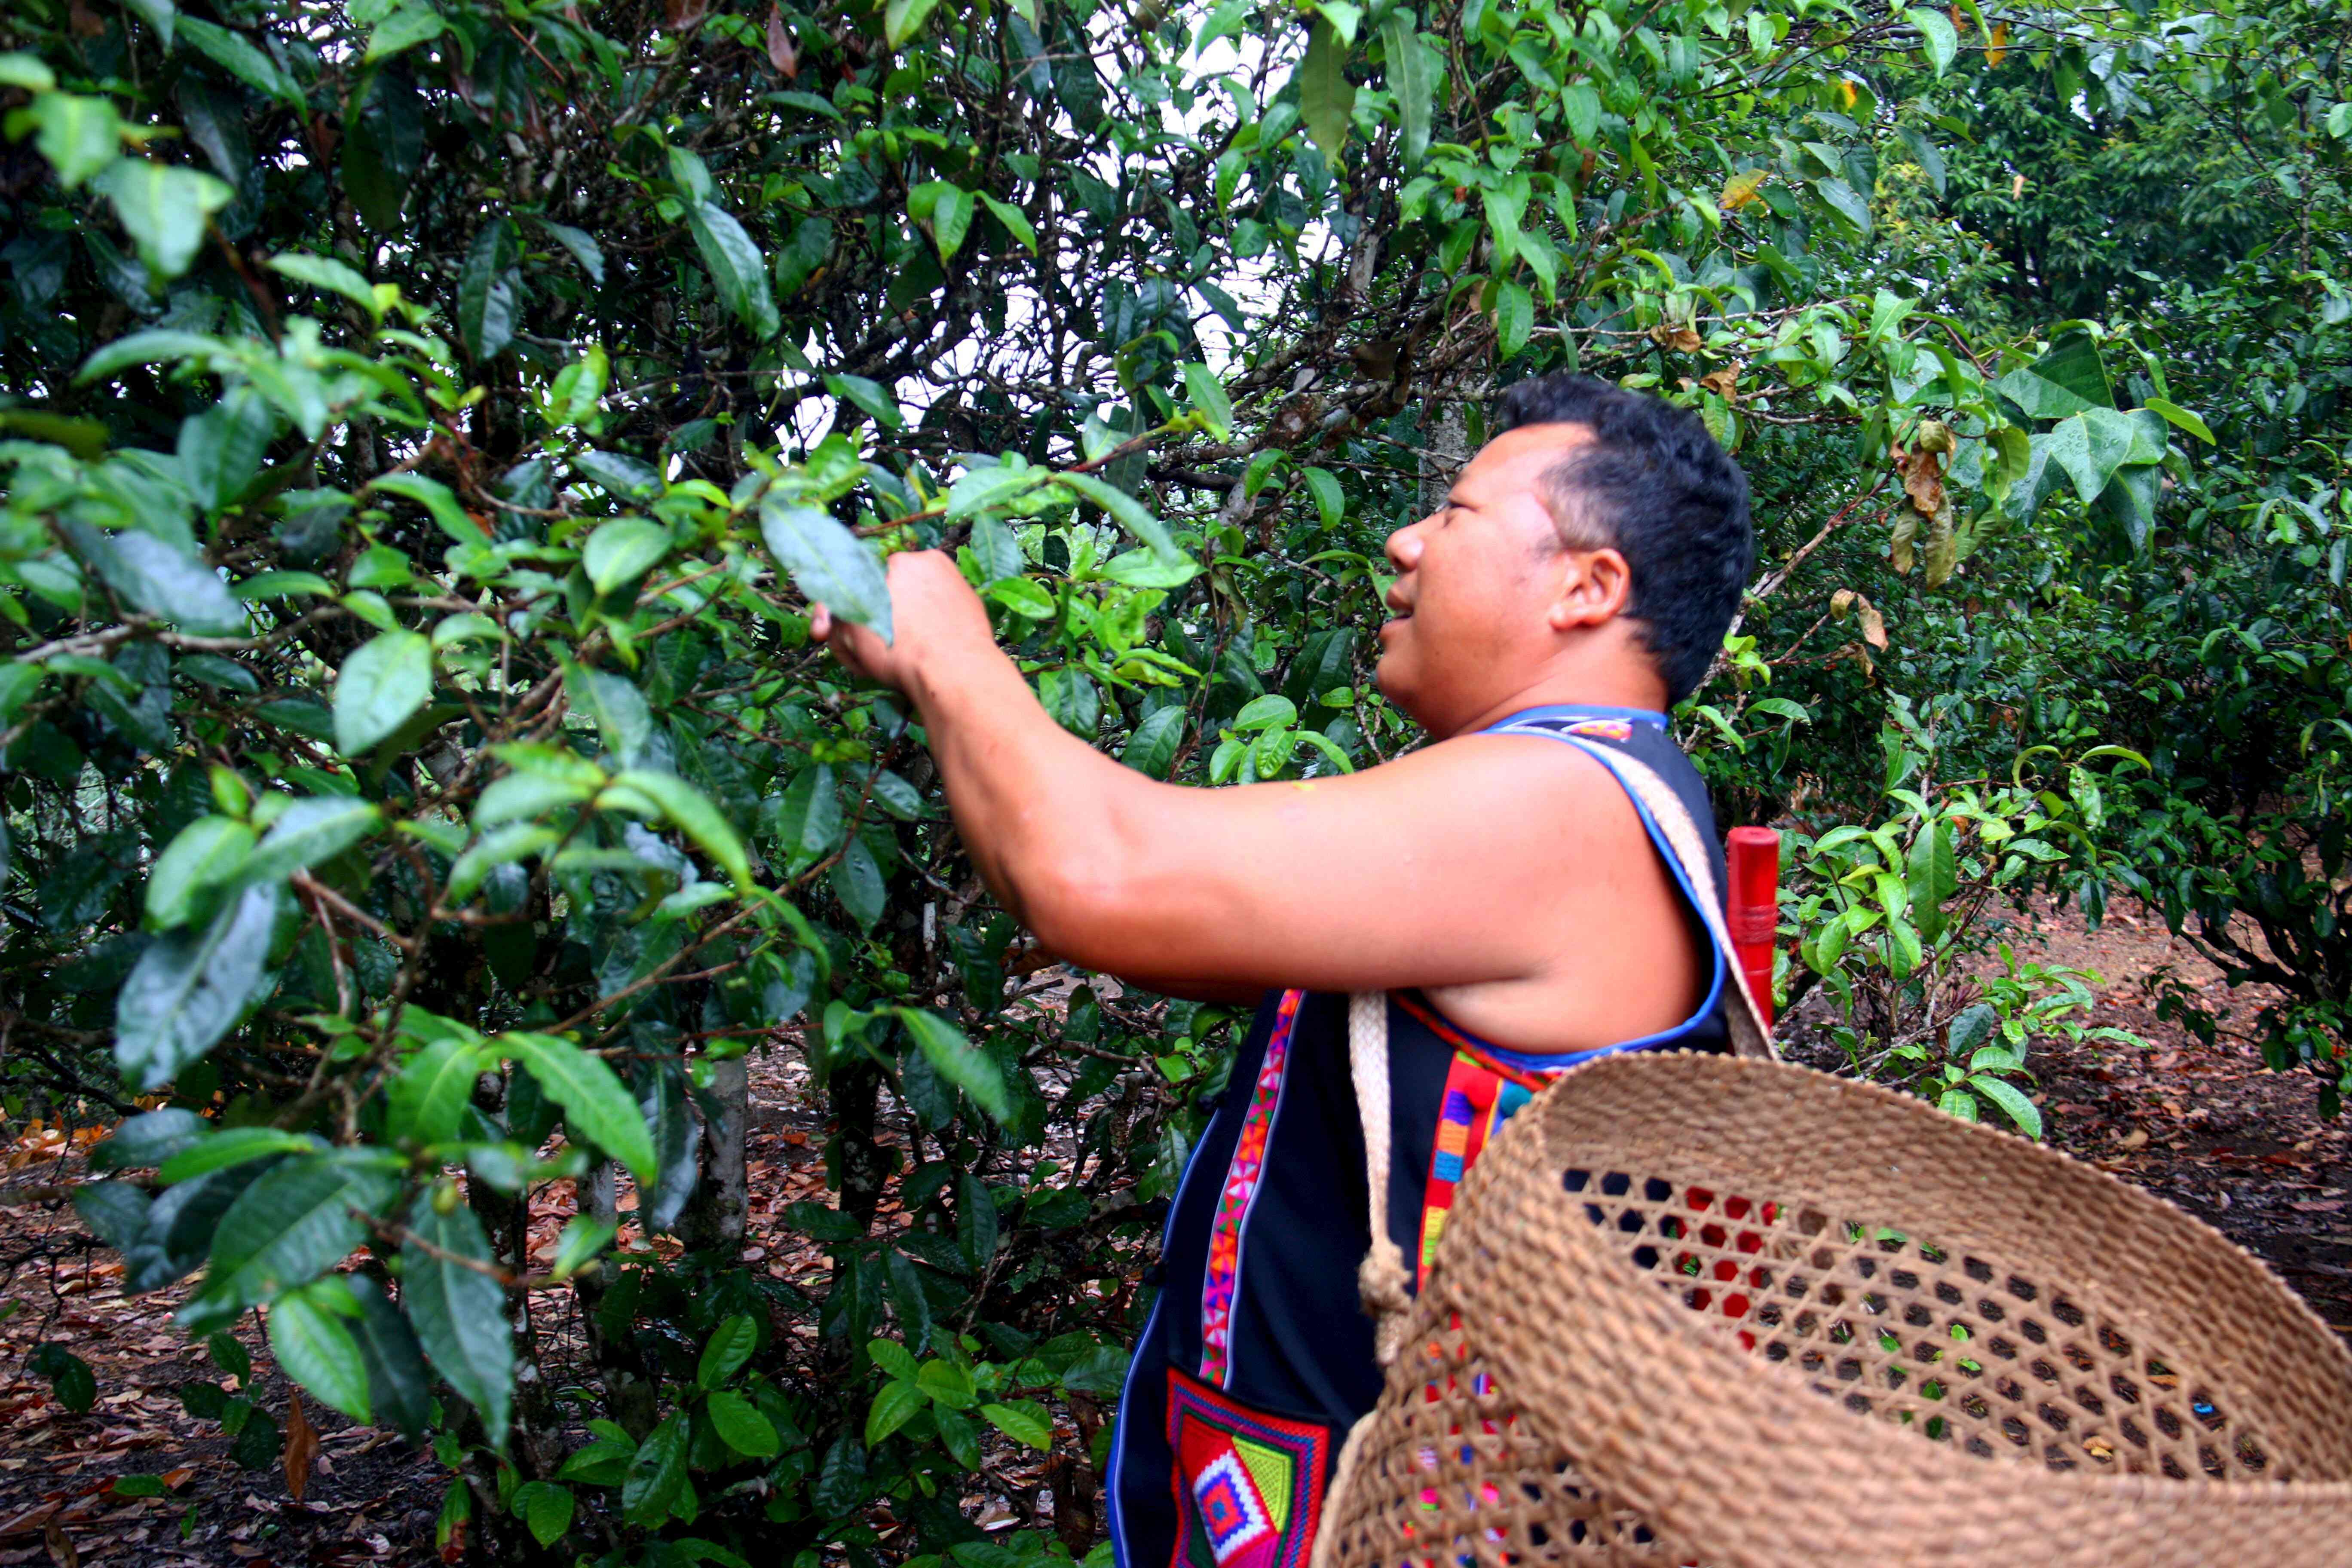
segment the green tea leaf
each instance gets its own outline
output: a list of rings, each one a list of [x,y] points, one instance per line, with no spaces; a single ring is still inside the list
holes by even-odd
[[[183,1321],[194,1321],[206,1307],[228,1317],[312,1280],[347,1258],[368,1234],[361,1215],[378,1212],[397,1194],[398,1181],[383,1167],[333,1152],[298,1156],[275,1165],[242,1191],[221,1218],[212,1239],[204,1290],[182,1313]]]
[[[630,1462],[623,1485],[622,1500],[625,1515],[631,1523],[651,1528],[665,1521],[687,1479],[688,1426],[683,1413],[672,1413],[647,1436]]]
[[[373,802],[334,796],[297,799],[284,808],[237,871],[237,883],[246,886],[276,884],[291,874],[333,858],[383,828],[382,808]]]
[[[268,1310],[268,1331],[271,1350],[282,1370],[325,1405],[363,1426],[372,1422],[366,1363],[355,1337],[341,1319],[314,1304],[307,1295],[294,1294],[282,1297]]]
[[[178,20],[176,35],[247,85],[302,115],[307,107],[302,91],[268,54],[239,34],[210,21],[184,16]]]
[[[973,1046],[955,1025],[936,1014],[919,1008],[902,1007],[892,1010],[939,1076],[966,1093],[991,1117],[1002,1122],[1011,1115],[1011,1099],[1001,1070],[994,1060]]]
[[[868,626],[888,642],[892,635],[891,601],[882,563],[873,550],[827,512],[771,495],[761,507],[761,531],[770,551],[812,603],[821,602],[842,618]]]
[[[749,1359],[759,1340],[756,1325],[749,1315],[738,1313],[722,1321],[707,1341],[698,1366],[697,1385],[706,1391],[719,1388]]]
[[[1053,1429],[1051,1417],[1041,1404],[1026,1400],[1009,1404],[986,1404],[981,1406],[980,1414],[1006,1436],[1041,1452],[1050,1452],[1053,1445]]]
[[[43,89],[26,111],[36,130],[35,147],[52,167],[61,187],[70,192],[113,164],[121,153],[121,121],[111,102],[102,98]]]
[[[505,1289],[493,1276],[496,1265],[479,1222],[465,1204],[452,1204],[445,1215],[430,1188],[419,1196],[408,1220],[411,1237],[402,1247],[403,1303],[423,1351],[444,1379],[479,1415],[491,1447],[503,1447],[510,1417],[513,1375],[513,1336],[507,1319]]]
[[[1381,22],[1385,79],[1398,100],[1402,158],[1408,171],[1422,163],[1431,139],[1435,89],[1442,67],[1441,58],[1414,29],[1414,19],[1410,10],[1400,5]]]
[[[1942,13],[1926,6],[1914,6],[1903,11],[1903,17],[1921,33],[1924,51],[1936,75],[1941,77],[1948,70],[1957,56],[1958,42],[1957,30],[1950,18]]]
[[[346,1284],[361,1310],[351,1325],[367,1366],[371,1405],[374,1412],[412,1442],[419,1441],[430,1419],[431,1403],[428,1378],[418,1341],[407,1317],[387,1299],[375,1280],[362,1273],[346,1277]]]
[[[688,224],[700,257],[720,300],[755,340],[763,342],[776,335],[781,326],[764,258],[740,222],[724,209],[707,202],[697,202],[688,208]]]
[[[583,551],[582,565],[598,594],[606,595],[643,576],[672,549],[673,541],[667,529],[641,519],[623,518],[602,524],[590,536]]]
[[[205,927],[169,933],[147,947],[118,995],[115,1058],[126,1082],[137,1092],[163,1088],[212,1048],[241,1017],[264,974],[278,910],[276,889],[254,886],[227,902]]]
[[[615,776],[612,789],[632,792],[655,803],[665,816],[718,863],[740,892],[748,894],[753,887],[748,854],[736,830],[700,791],[675,774],[632,768]]]
[[[569,1041],[553,1036],[517,1031],[499,1036],[488,1042],[488,1050],[516,1061],[528,1069],[549,1098],[563,1108],[566,1120],[577,1131],[628,1169],[640,1183],[650,1185],[659,1173],[652,1137],[636,1103],[610,1065]]]
[[[714,1428],[722,1441],[738,1453],[755,1459],[774,1458],[782,1450],[782,1441],[772,1424],[747,1399],[732,1391],[721,1390],[709,1394],[705,1405]]]
[[[158,1172],[158,1180],[167,1185],[185,1182],[215,1171],[278,1153],[317,1152],[327,1146],[314,1135],[292,1132],[271,1127],[241,1127],[224,1130],[163,1161]]]
[[[188,825],[155,859],[145,891],[144,905],[148,925],[159,931],[171,931],[211,914],[218,894],[236,875],[257,839],[249,825],[221,816],[207,815]]]
[[[1092,475],[1064,472],[1055,476],[1056,481],[1102,508],[1114,521],[1132,533],[1158,556],[1179,563],[1186,559],[1163,522],[1142,501]]]
[[[551,1481],[529,1481],[516,1488],[511,1505],[541,1547],[552,1547],[569,1532],[576,1510],[576,1498],[569,1488]]]
[[[2022,1091],[2004,1079],[1980,1073],[1971,1075],[1967,1081],[1969,1089],[1999,1107],[2029,1139],[2040,1140],[2044,1132],[2040,1110]]]
[[[31,1371],[47,1379],[58,1403],[72,1413],[88,1412],[96,1403],[97,1390],[94,1375],[87,1363],[53,1342],[37,1346],[26,1363]]]
[[[1231,439],[1234,419],[1232,405],[1222,384],[1206,366],[1199,363],[1188,363],[1182,368],[1188,395],[1196,411],[1203,417],[1210,437],[1220,442]]]
[[[885,9],[884,25],[886,41],[893,50],[903,48],[921,29],[936,6],[938,0],[887,0]]]
[[[439,37],[446,25],[441,16],[427,5],[404,5],[376,25],[371,34],[362,62],[371,64]]]
[[[346,657],[332,689],[336,749],[347,757],[361,756],[399,729],[430,700],[432,689],[432,647],[425,634],[402,629],[383,632]]]
[[[875,1396],[870,1407],[865,1429],[865,1441],[870,1447],[877,1445],[929,1405],[929,1395],[914,1383],[894,1380],[884,1384]]]
[[[445,1142],[456,1137],[483,1065],[483,1048],[469,1041],[446,1036],[429,1042],[405,1058],[387,1089],[384,1136],[394,1141],[408,1141],[422,1146]]]
[[[468,353],[477,363],[497,357],[511,342],[516,326],[518,249],[513,222],[502,216],[492,218],[478,231],[458,279],[457,323]]]
[[[1297,74],[1300,118],[1314,142],[1328,159],[1336,161],[1343,151],[1350,129],[1356,89],[1343,72],[1349,50],[1327,18],[1318,14],[1311,22],[1307,49]]]

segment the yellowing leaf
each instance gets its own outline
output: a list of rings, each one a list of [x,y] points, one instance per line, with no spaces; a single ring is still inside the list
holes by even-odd
[[[1987,68],[1997,68],[2005,59],[2009,28],[2008,24],[2004,21],[1994,23],[1990,31],[1988,43],[1983,58]]]
[[[1769,175],[1769,170],[1758,167],[1735,175],[1726,183],[1719,198],[1718,206],[1727,213],[1734,211],[1749,202],[1758,199],[1759,188]]]

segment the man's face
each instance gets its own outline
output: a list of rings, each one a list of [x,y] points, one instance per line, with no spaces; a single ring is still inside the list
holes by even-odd
[[[1543,425],[1508,431],[1483,447],[1455,478],[1444,507],[1390,535],[1385,552],[1399,574],[1386,599],[1397,615],[1379,630],[1382,651],[1376,674],[1381,692],[1438,736],[1451,734],[1538,673],[1554,643],[1546,616],[1559,588],[1559,537],[1538,486],[1542,476],[1590,437],[1581,426]]]

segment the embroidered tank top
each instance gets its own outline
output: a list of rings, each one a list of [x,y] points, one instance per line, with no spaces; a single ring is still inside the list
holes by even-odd
[[[1370,1244],[1363,1132],[1349,1072],[1347,995],[1287,990],[1263,1003],[1172,1202],[1163,1238],[1161,1290],[1137,1346],[1119,1408],[1107,1486],[1115,1559],[1124,1568],[1305,1568],[1340,1442],[1381,1391],[1371,1322],[1360,1305],[1356,1271]],[[1558,1073],[1599,1056],[1648,1048],[1727,1049],[1727,959],[1696,914],[1696,893],[1647,809],[1628,795],[1691,909],[1692,934],[1713,959],[1703,1001],[1681,1026],[1659,1034],[1575,1054],[1526,1054],[1475,1037],[1447,1021],[1417,992],[1389,995],[1392,1170],[1381,1209],[1417,1279],[1427,1273],[1461,1177],[1501,1124]],[[1612,769],[1630,757],[1664,779],[1697,824],[1720,889],[1725,876],[1705,786],[1654,711],[1559,706],[1520,711],[1487,731],[1546,736],[1576,747]]]

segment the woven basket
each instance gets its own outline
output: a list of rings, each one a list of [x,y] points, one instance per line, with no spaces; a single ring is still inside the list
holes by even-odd
[[[1885,1090],[1777,1063],[1680,1054],[1619,1056],[1572,1071],[1514,1119],[1471,1170],[1378,1405],[1350,1440],[1327,1511],[1318,1561],[1346,1568],[1643,1563],[1740,1568],[1979,1563],[2011,1568],[2352,1564],[2352,1352],[2252,1258],[2202,1224],[2093,1168]]]

